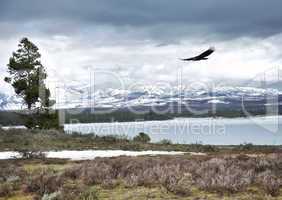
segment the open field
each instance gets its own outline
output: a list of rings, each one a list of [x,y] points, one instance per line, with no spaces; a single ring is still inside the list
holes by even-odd
[[[216,151],[216,147],[212,146],[197,145],[199,144],[191,145],[173,144],[169,141],[164,141],[157,144],[145,142],[137,142],[130,139],[125,136],[99,136],[92,134],[83,135],[74,133],[75,134],[65,134],[64,132],[55,130],[28,130],[22,129],[0,130],[0,151],[4,151],[33,150],[37,151],[60,150],[86,150],[90,149],[109,150],[135,150],[139,151],[144,150],[153,150],[176,151]]]
[[[50,200],[104,200],[108,199],[119,200],[129,199],[146,200],[151,199],[160,200],[165,199],[169,200],[174,199],[182,200],[219,199],[231,200],[236,199],[271,199],[282,199],[282,154],[280,146],[257,146],[250,144],[246,144],[238,146],[215,146],[195,144],[186,145],[178,144],[172,144],[168,141],[156,144],[145,142],[135,141],[126,137],[86,135],[75,134],[69,135],[59,131],[29,130],[0,130],[0,150],[5,151],[9,150],[22,152],[27,151],[65,150],[105,149],[146,150],[180,151],[189,152],[206,152],[200,156],[187,154],[175,156],[153,156],[102,158],[97,158],[91,161],[74,161],[59,159],[48,159],[43,157],[36,159],[0,160],[0,200]]]
[[[282,146],[258,146],[250,144],[244,144],[236,146],[232,146],[228,145],[224,146],[220,146],[196,144],[174,144],[167,140],[164,140],[158,143],[141,142],[137,142],[125,136],[98,136],[94,134],[80,135],[82,134],[65,134],[64,132],[55,130],[24,130],[18,129],[4,130],[0,129],[0,151],[20,151],[24,150],[35,151],[69,150],[120,150],[141,151],[145,150],[168,151],[197,152],[201,152],[218,154],[235,153],[235,154],[242,153],[255,154],[266,153],[277,153],[282,152]]]
[[[135,199],[139,200],[152,199],[158,200],[165,199],[191,200],[204,199],[282,199],[282,154],[274,154],[266,156],[254,158],[243,155],[233,156],[224,155],[212,156],[169,156],[147,157],[134,157],[100,158],[93,161],[75,162],[64,160],[53,159],[37,160],[20,160],[0,161],[0,200],[12,200],[19,199],[23,200],[44,199],[51,199],[64,200],[68,199],[79,200],[89,199],[98,200],[115,199],[119,200],[130,199]]]

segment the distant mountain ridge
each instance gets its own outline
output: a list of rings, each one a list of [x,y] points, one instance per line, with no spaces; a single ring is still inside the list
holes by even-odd
[[[95,105],[95,107],[115,107],[146,106],[162,105],[180,101],[185,102],[190,101],[195,102],[200,101],[204,101],[210,103],[225,104],[229,104],[235,101],[248,101],[250,100],[255,101],[259,101],[266,98],[275,98],[282,94],[281,92],[275,89],[267,89],[248,87],[220,87],[212,89],[189,89],[189,88],[181,90],[177,87],[170,88],[150,86],[145,86],[147,87],[140,88],[133,91],[127,90],[111,89],[111,88],[104,90],[98,90],[94,91],[92,95],[87,94],[84,96],[80,96],[83,97],[78,99],[68,98],[72,100],[63,102],[56,106],[62,107],[66,106],[67,108],[78,107],[92,107],[89,105]]]
[[[10,96],[4,93],[0,92],[0,110],[12,110],[21,109],[22,105],[22,100],[20,100],[20,98],[15,95],[12,95]]]
[[[167,87],[147,86],[132,90],[111,89],[113,88],[95,90],[91,95],[89,92],[89,86],[78,90],[72,88],[68,88],[63,91],[63,97],[56,103],[55,108],[86,108],[90,107],[105,108],[124,108],[133,106],[160,106],[172,103],[186,102],[198,104],[214,104],[231,105],[241,103],[242,101],[249,102],[266,103],[267,99],[278,99],[280,101],[282,94],[278,89],[266,89],[250,87],[221,87],[206,89],[201,88],[197,89],[185,88],[181,90],[177,87]],[[0,92],[0,110],[21,109],[21,101],[18,97],[5,94]]]

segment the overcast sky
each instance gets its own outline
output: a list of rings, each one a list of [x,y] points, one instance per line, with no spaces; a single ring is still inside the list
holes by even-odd
[[[130,82],[138,83],[153,84],[160,81],[171,83],[176,82],[178,70],[182,65],[184,82],[203,81],[211,81],[225,85],[245,81],[252,78],[265,70],[282,64],[282,1],[278,0],[141,0],[50,0],[46,1],[36,0],[0,0],[0,7],[0,90],[8,92],[9,88],[2,80],[7,69],[6,65],[12,52],[17,49],[17,43],[23,37],[27,37],[39,47],[42,55],[42,61],[49,74],[49,81],[58,80],[67,84],[73,84],[75,80],[84,83],[88,82],[89,70],[94,69],[103,70],[115,73]],[[192,56],[211,46],[215,46],[217,51],[208,61],[193,63],[181,63],[178,58]],[[110,79],[101,78],[96,82],[105,83]]]

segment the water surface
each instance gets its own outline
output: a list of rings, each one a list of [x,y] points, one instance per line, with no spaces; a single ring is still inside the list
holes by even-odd
[[[272,116],[268,117],[238,118],[178,118],[173,120],[163,121],[147,121],[137,122],[105,123],[75,124],[65,124],[65,131],[69,132],[92,133],[99,135],[124,135],[130,138],[134,137],[140,132],[145,132],[151,136],[153,142],[158,142],[163,139],[168,139],[175,143],[184,143],[188,144],[193,143],[198,143],[220,145],[233,145],[245,143],[251,143],[261,145],[282,145],[282,120],[280,116]]]

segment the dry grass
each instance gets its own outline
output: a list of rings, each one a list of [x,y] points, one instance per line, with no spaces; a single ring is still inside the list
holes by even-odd
[[[256,185],[264,190],[268,194],[274,196],[279,195],[279,190],[281,186],[282,167],[282,156],[277,154],[276,158],[265,157],[261,158],[228,158],[194,159],[184,159],[180,157],[138,158],[125,158],[101,159],[77,165],[67,170],[64,175],[69,178],[82,180],[87,185],[101,185],[113,187],[120,182],[128,187],[133,187],[140,186],[151,187],[161,185],[169,191],[179,195],[185,196],[189,195],[191,188],[194,187],[207,191],[221,193],[233,193],[242,192],[252,185]]]
[[[46,164],[38,163],[30,171],[30,166],[25,159],[25,166],[18,163],[2,163],[0,166],[1,179],[0,184],[0,195],[7,198],[17,194],[20,189],[27,196],[33,195],[33,199],[46,199],[56,196],[56,200],[73,199],[100,199],[104,190],[115,193],[121,190],[129,193],[140,190],[140,199],[146,199],[145,196],[149,195],[150,199],[155,199],[147,192],[154,191],[157,199],[187,199],[216,199],[220,197],[235,197],[248,194],[249,199],[253,195],[255,199],[279,199],[281,196],[280,190],[282,185],[282,154],[274,154],[267,156],[254,158],[245,156],[207,156],[197,157],[173,156],[101,158],[91,161],[64,163],[56,163],[53,161],[47,164],[48,160],[42,161]],[[165,191],[166,194],[160,195],[161,191]],[[237,199],[245,199],[241,197]]]

